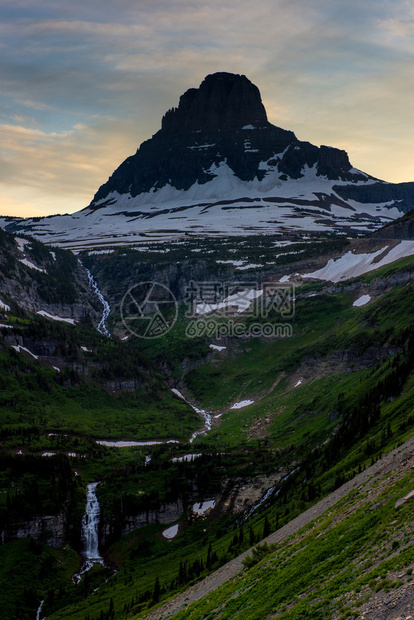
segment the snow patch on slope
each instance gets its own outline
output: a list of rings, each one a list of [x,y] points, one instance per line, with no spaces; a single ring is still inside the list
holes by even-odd
[[[178,524],[177,524],[168,528],[162,532],[162,535],[167,539],[172,539],[177,535],[178,531]]]
[[[388,251],[382,258],[375,262],[375,259],[385,252],[389,246],[385,246],[375,252],[369,253],[355,254],[350,251],[343,256],[337,259],[330,259],[324,267],[314,272],[303,274],[302,277],[337,282],[356,277],[377,269],[403,258],[414,255],[414,241],[401,241],[400,243]]]
[[[353,302],[353,307],[360,307],[366,305],[371,300],[371,296],[369,295],[363,295]]]
[[[196,503],[194,503],[192,508],[193,512],[199,515],[201,515],[205,514],[208,510],[213,509],[215,505],[215,501],[214,500],[211,500],[202,502]]]
[[[384,204],[362,204],[345,201],[335,194],[334,186],[345,185],[349,182],[328,179],[317,175],[317,167],[303,166],[301,178],[281,180],[277,164],[272,163],[284,154],[275,155],[275,159],[261,162],[259,169],[265,172],[264,178],[245,181],[239,179],[225,161],[213,165],[204,171],[211,176],[211,180],[203,184],[196,182],[187,190],[179,190],[169,184],[159,189],[133,196],[114,191],[91,207],[72,215],[49,217],[38,221],[26,220],[20,225],[28,227],[28,232],[44,242],[77,249],[86,248],[94,250],[105,245],[121,245],[138,241],[141,234],[163,240],[186,234],[235,235],[270,234],[281,230],[326,231],[351,228],[365,232],[377,228],[401,215],[397,208],[388,209]],[[328,207],[320,205],[320,195],[326,196]],[[340,204],[331,204],[330,196],[336,200]],[[352,184],[363,184],[368,181],[356,181]]]
[[[237,313],[240,313],[248,309],[253,301],[261,296],[263,293],[263,289],[244,289],[241,291],[230,295],[221,302],[215,303],[206,303],[204,302],[196,305],[196,314],[201,315],[207,314],[218,310],[234,308]]]
[[[24,351],[29,354],[35,359],[38,359],[38,356],[33,353],[28,349],[25,347],[21,345],[11,345],[11,347],[19,353],[20,353],[23,351]]]
[[[233,404],[230,408],[232,410],[240,409],[250,405],[254,403],[254,401],[252,400],[242,400],[244,401],[237,402]]]
[[[32,269],[36,270],[40,272],[46,273],[46,270],[38,267],[32,263],[32,262],[25,258],[26,259],[19,259],[20,262],[26,266]]]
[[[5,312],[10,312],[10,306],[5,303],[0,299],[0,311]]]

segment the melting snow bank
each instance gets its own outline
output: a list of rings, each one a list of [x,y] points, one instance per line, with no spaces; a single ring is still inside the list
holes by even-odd
[[[244,401],[237,402],[233,404],[230,408],[231,410],[243,408],[250,405],[254,403],[254,401],[252,400],[242,400]]]
[[[388,245],[374,252],[370,253],[356,254],[350,251],[343,256],[335,260],[330,258],[328,263],[322,268],[314,272],[301,275],[304,278],[311,278],[336,282],[345,280],[359,276],[382,267],[403,258],[414,255],[414,241],[402,241],[387,252]]]
[[[109,316],[111,309],[109,304],[102,294],[99,288],[97,283],[93,277],[89,269],[84,266],[80,259],[78,259],[79,264],[86,270],[88,276],[89,286],[94,293],[96,294],[103,306],[103,311],[102,318],[97,328],[100,333],[108,337],[112,336],[107,328],[106,323]]]
[[[32,242],[28,240],[23,238],[17,237],[15,237],[15,241],[18,246],[19,250],[24,254],[25,250],[25,246],[30,244]]]
[[[177,535],[178,531],[178,524],[176,524],[167,529],[162,532],[162,534],[165,538],[170,539],[174,538]]]
[[[197,503],[194,503],[192,508],[193,512],[199,515],[201,515],[205,514],[208,510],[213,509],[215,505],[215,501],[214,500],[210,500],[210,501],[201,502]]]
[[[117,441],[97,440],[96,443],[107,447],[132,447],[141,446],[156,445],[172,443],[181,443],[177,440],[162,440],[156,441],[158,440],[150,441]]]
[[[363,295],[353,302],[353,307],[359,307],[365,305],[371,300],[371,296],[369,295]]]
[[[197,436],[205,434],[207,431],[211,430],[212,422],[212,417],[209,413],[204,410],[197,407],[187,400],[178,389],[172,387],[172,392],[177,396],[189,404],[197,413],[203,417],[204,421],[204,426],[202,430],[197,431],[192,435],[190,439],[191,444]]]
[[[43,311],[37,311],[36,314],[43,316],[43,317],[51,320],[60,321],[72,324],[73,325],[75,324],[75,320],[71,318],[65,318],[54,315],[42,310]]]

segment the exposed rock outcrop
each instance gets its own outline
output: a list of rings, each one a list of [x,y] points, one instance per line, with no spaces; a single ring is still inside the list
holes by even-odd
[[[181,498],[175,502],[162,504],[157,508],[152,509],[133,515],[127,515],[122,519],[122,523],[112,521],[106,518],[103,512],[100,525],[100,545],[104,548],[108,546],[112,542],[126,535],[132,531],[150,524],[169,524],[181,517],[184,511]]]
[[[13,540],[30,537],[34,540],[45,543],[52,547],[57,548],[61,547],[66,541],[66,536],[67,522],[65,512],[56,515],[42,516],[37,516],[30,520],[12,524],[1,530],[0,535],[1,544]]]
[[[127,516],[124,521],[121,535],[124,536],[133,530],[147,525],[156,523],[159,524],[167,524],[171,523],[183,515],[183,506],[182,502],[179,498],[176,503],[170,503],[161,505],[159,510],[152,510],[133,516]]]

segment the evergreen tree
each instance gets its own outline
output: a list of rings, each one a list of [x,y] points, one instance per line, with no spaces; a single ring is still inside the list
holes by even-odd
[[[158,576],[157,576],[155,581],[154,586],[152,598],[154,602],[155,603],[159,602],[160,596],[160,585]]]
[[[212,546],[210,541],[208,548],[207,555],[206,566],[209,570],[211,568],[212,560],[211,556],[212,552]]]
[[[269,523],[268,518],[266,515],[264,522],[263,533],[263,538],[266,538],[270,533],[270,527]]]

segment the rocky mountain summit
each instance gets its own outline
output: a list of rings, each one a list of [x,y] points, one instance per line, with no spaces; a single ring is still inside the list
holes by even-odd
[[[243,181],[263,180],[270,168],[277,168],[282,180],[302,178],[304,166],[312,167],[316,165],[317,175],[336,180],[365,180],[365,176],[351,171],[351,165],[345,151],[323,146],[319,148],[308,143],[299,141],[293,132],[282,129],[269,123],[258,88],[244,76],[225,73],[217,73],[206,77],[198,89],[191,88],[181,96],[178,107],[168,111],[162,119],[162,128],[149,140],[143,143],[134,155],[125,160],[106,183],[98,191],[90,206],[96,205],[114,191],[134,197],[147,192],[155,192],[169,184],[179,190],[188,190],[196,183],[204,185],[213,179],[219,166],[225,161],[236,177]]]
[[[352,167],[346,152],[329,146],[316,146],[298,139],[293,132],[269,123],[258,88],[245,76],[222,72],[206,76],[199,88],[191,88],[181,96],[178,106],[167,111],[162,120],[161,129],[139,147],[136,153],[125,160],[99,189],[88,207],[72,215],[2,223],[9,230],[24,229],[43,241],[71,248],[137,243],[144,238],[169,239],[185,235],[237,235],[313,231],[345,234],[368,232],[379,228],[414,208],[414,183],[392,184],[380,181]]]

